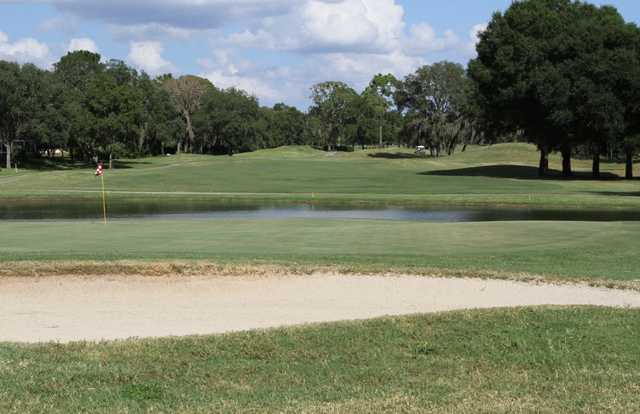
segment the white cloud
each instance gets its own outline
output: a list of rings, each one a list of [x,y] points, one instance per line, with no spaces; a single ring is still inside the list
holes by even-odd
[[[96,44],[92,39],[88,38],[75,38],[70,40],[67,50],[67,52],[82,51],[88,51],[94,53],[98,53],[99,49]]]
[[[13,61],[20,63],[33,63],[44,67],[50,65],[50,53],[47,45],[32,38],[25,38],[19,39],[14,42],[10,42],[9,36],[2,32],[0,32],[0,59],[4,60]]]
[[[128,58],[131,63],[140,69],[143,70],[151,75],[158,75],[164,73],[171,72],[175,69],[173,64],[162,57],[164,49],[160,42],[152,41],[143,41],[139,42],[131,42]]]
[[[237,32],[228,36],[227,41],[231,44],[243,47],[259,47],[268,49],[317,53],[328,53],[358,51],[363,53],[380,52],[389,52],[397,48],[401,41],[404,24],[404,9],[394,0],[306,0],[298,2],[297,7],[292,7],[288,13],[262,19],[258,27]]]
[[[224,89],[233,87],[239,89],[241,89],[262,100],[269,102],[274,102],[282,98],[282,95],[261,79],[256,77],[243,76],[230,74],[220,70],[215,70],[202,74],[201,76],[211,81],[216,86]]]
[[[268,71],[258,70],[250,61],[234,59],[231,52],[224,50],[219,50],[214,53],[213,59],[200,59],[198,62],[205,71],[199,75],[208,79],[217,87],[224,89],[234,87],[245,91],[268,103],[272,103],[284,98],[283,94],[269,84],[268,80],[269,76]]]
[[[357,87],[362,88],[367,85],[374,75],[378,73],[391,73],[398,77],[402,77],[413,71],[420,66],[426,63],[422,58],[409,56],[399,51],[388,54],[346,54],[342,53],[332,54],[322,57],[326,63],[323,67],[330,68],[334,75],[343,80],[346,76]]]
[[[476,51],[476,47],[480,39],[480,35],[487,29],[488,25],[486,23],[482,23],[473,26],[469,33],[469,41],[467,45],[467,52],[471,55],[475,55]]]
[[[436,52],[456,48],[460,43],[458,36],[451,30],[445,31],[443,36],[439,37],[433,27],[426,23],[420,23],[411,26],[409,30],[409,34],[405,41],[405,49],[409,53],[415,55],[422,55],[431,52]]]
[[[394,0],[347,0],[331,2],[312,0],[306,2],[300,13],[301,20],[302,48],[336,50],[350,50],[357,49],[361,51],[390,51],[397,47],[404,25],[404,12],[402,7],[396,4]]]

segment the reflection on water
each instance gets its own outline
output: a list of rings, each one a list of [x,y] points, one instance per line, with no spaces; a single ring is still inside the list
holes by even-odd
[[[110,206],[109,219],[207,219],[211,220],[234,219],[355,219],[442,222],[516,221],[522,220],[571,221],[640,221],[640,212],[626,211],[595,211],[504,208],[446,208],[440,207],[418,209],[400,208],[364,208],[330,207],[309,205],[287,206],[259,206],[213,205],[208,203],[178,202],[167,203],[147,202],[116,204]],[[96,205],[81,202],[68,204],[62,203],[48,204],[41,202],[14,204],[0,203],[0,220],[91,220],[101,218],[101,209]]]

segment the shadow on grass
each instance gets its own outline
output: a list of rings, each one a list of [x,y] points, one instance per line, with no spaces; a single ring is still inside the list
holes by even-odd
[[[33,159],[25,162],[19,163],[19,168],[42,171],[50,170],[54,171],[61,170],[88,169],[87,168],[95,167],[94,163],[83,161],[74,161],[67,159],[55,159],[44,158],[40,159]]]
[[[129,169],[134,168],[138,166],[147,165],[151,164],[152,163],[148,161],[134,160],[114,160],[113,165],[114,169]],[[109,165],[107,164],[105,163],[105,165]]]
[[[453,176],[503,178],[526,179],[534,179],[539,180],[541,179],[554,180],[560,179],[565,180],[594,180],[590,172],[574,172],[574,176],[567,178],[563,177],[561,172],[556,170],[549,170],[547,177],[538,177],[538,167],[517,165],[491,165],[487,166],[470,167],[460,169],[429,171],[419,173],[420,175],[439,176]],[[622,178],[612,173],[602,172],[599,180],[618,180]]]
[[[605,196],[632,197],[640,197],[640,191],[634,192],[629,192],[607,191],[590,191],[589,194],[592,194]]]
[[[373,158],[394,159],[422,159],[429,158],[428,156],[423,154],[405,153],[398,152],[394,153],[390,153],[378,152],[379,153],[368,154],[368,156]]]
[[[56,159],[43,158],[39,159],[33,159],[22,163],[18,162],[19,168],[40,171],[53,171],[76,170],[96,168],[96,164],[91,161],[73,161],[69,159]],[[127,169],[134,168],[138,166],[152,164],[148,161],[134,160],[114,160],[113,165],[114,169]],[[108,163],[105,163],[105,168],[108,168]]]

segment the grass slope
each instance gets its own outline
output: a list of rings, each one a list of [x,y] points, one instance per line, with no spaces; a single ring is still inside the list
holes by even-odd
[[[263,199],[287,201],[382,202],[399,204],[422,203],[515,205],[636,208],[640,206],[640,182],[612,181],[536,179],[537,152],[533,146],[526,144],[503,144],[489,147],[471,147],[468,151],[439,159],[417,158],[407,149],[372,150],[333,154],[314,150],[307,147],[286,147],[230,157],[186,155],[123,161],[118,169],[107,172],[107,190],[124,192],[110,196],[128,199],[135,197],[169,197],[190,198]],[[27,198],[57,198],[73,196],[80,201],[96,198],[91,192],[99,189],[92,169],[63,169],[58,171],[43,171],[27,170],[17,173],[6,170],[0,171],[0,197],[18,202]],[[603,163],[604,175],[623,174],[623,165]],[[589,162],[575,161],[576,170],[589,170]],[[555,155],[551,160],[551,168],[559,169],[561,160]]]
[[[411,412],[500,413],[529,412],[543,413],[636,412],[640,404],[640,345],[636,335],[640,330],[640,312],[589,308],[539,308],[527,309],[459,312],[446,314],[383,319],[207,337],[129,341],[97,344],[43,345],[28,346],[0,344],[0,411],[4,413],[131,413],[154,412],[197,413],[211,412],[310,413],[407,413]]]
[[[333,265],[351,268],[357,271],[415,270],[436,268],[465,270],[472,274],[479,270],[536,274],[569,278],[587,278],[629,281],[640,279],[640,237],[640,222],[513,222],[445,223],[403,222],[360,220],[297,220],[183,220],[115,221],[106,226],[98,222],[0,222],[0,262],[16,261],[81,260],[144,260],[148,261],[199,260],[242,264]]]

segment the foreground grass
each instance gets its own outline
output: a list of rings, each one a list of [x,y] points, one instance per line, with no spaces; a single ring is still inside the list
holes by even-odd
[[[106,226],[98,222],[82,221],[70,222],[0,222],[0,263],[0,274],[11,273],[6,263],[25,261],[117,261],[126,260],[156,262],[179,261],[205,261],[223,264],[271,264],[291,266],[336,266],[362,272],[415,271],[439,269],[462,270],[471,275],[487,272],[522,273],[547,276],[551,278],[638,281],[640,265],[640,222],[512,222],[438,223],[362,220],[297,220],[179,220],[115,221]]]
[[[505,413],[522,412],[554,413],[559,412],[636,412],[640,404],[640,342],[636,341],[640,326],[640,311],[582,308],[539,308],[527,309],[459,312],[446,314],[383,319],[207,337],[127,341],[101,344],[25,345],[0,344],[0,411],[4,413],[59,413],[78,412],[109,413],[167,412],[186,413],[223,412],[304,412],[311,413],[364,412],[398,413],[407,412]]]
[[[229,157],[218,157],[187,155],[123,161],[118,169],[107,172],[106,183],[111,197],[135,204],[135,199],[146,198],[161,201],[167,198],[202,202],[214,200],[241,201],[356,203],[411,205],[442,204],[634,209],[640,207],[640,181],[574,179],[538,179],[536,165],[538,156],[534,146],[523,144],[503,144],[490,147],[471,147],[468,151],[439,159],[414,158],[410,149],[393,149],[331,154],[304,147],[288,147]],[[18,207],[26,200],[68,200],[74,196],[74,203],[94,203],[99,186],[92,169],[65,169],[58,171],[0,171],[0,202],[11,203]],[[603,175],[614,177],[624,172],[622,164],[602,163]],[[590,167],[589,162],[576,160],[576,170],[586,173]],[[555,155],[551,160],[551,167],[558,170],[561,160]]]

